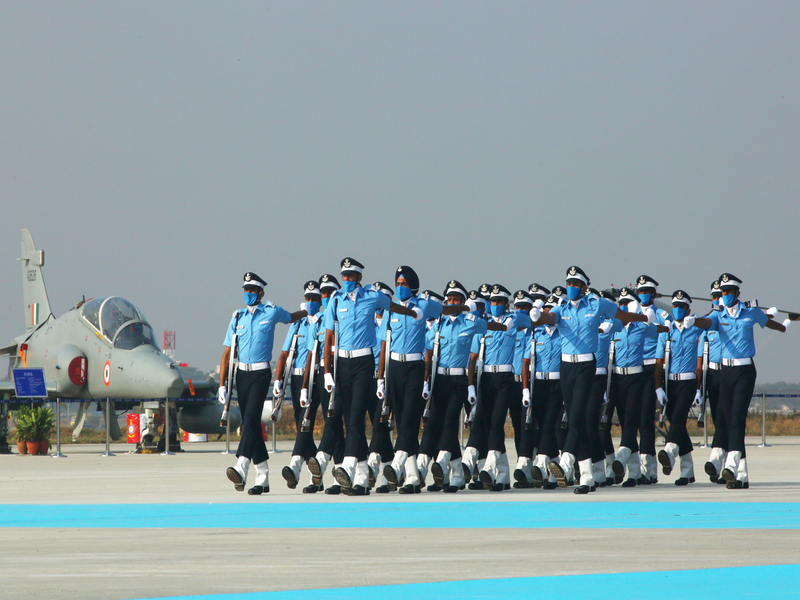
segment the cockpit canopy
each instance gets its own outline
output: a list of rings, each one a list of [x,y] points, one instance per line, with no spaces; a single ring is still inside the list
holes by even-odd
[[[141,312],[131,302],[119,297],[93,299],[87,302],[81,307],[81,317],[117,348],[124,349],[132,349],[145,344],[156,346],[156,342],[152,329]]]

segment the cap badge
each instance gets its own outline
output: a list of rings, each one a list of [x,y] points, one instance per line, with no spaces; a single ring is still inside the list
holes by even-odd
[[[249,272],[245,274],[245,281],[251,281],[252,277],[250,273]]]
[[[684,297],[684,295],[682,291],[680,291],[676,294],[676,298],[679,299],[683,299]]]
[[[349,258],[344,260],[343,265],[346,269],[347,268],[351,267],[351,262],[349,259]]]
[[[646,282],[646,278],[644,276],[640,276],[639,280],[639,284],[645,284]]]
[[[484,284],[480,287],[481,292],[487,292],[488,290],[488,285]]]
[[[522,291],[519,291],[517,294],[517,299],[523,299],[524,297],[524,295]]]
[[[308,291],[309,290],[313,290],[315,287],[315,285],[311,282],[309,282],[307,286]]]
[[[449,287],[455,287],[456,285],[456,284],[455,280],[451,280],[449,283]]]
[[[569,275],[573,276],[577,274],[577,270],[575,266],[572,266],[569,271]]]
[[[327,274],[324,274],[321,280],[323,282],[327,282],[329,279]]]
[[[727,273],[725,273],[724,275],[723,273],[722,279],[721,277],[722,282],[727,282],[729,281],[729,277]]]
[[[499,286],[495,285],[492,290],[493,295],[494,294],[498,294],[500,293],[500,289]]]

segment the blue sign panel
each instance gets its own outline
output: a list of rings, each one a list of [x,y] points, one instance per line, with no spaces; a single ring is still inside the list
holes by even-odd
[[[28,369],[13,369],[13,373],[15,393],[18,398],[46,398],[48,397],[44,375],[44,370],[41,368],[32,368]]]

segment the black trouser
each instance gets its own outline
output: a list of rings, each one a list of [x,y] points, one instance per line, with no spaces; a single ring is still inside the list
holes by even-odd
[[[557,378],[552,380],[536,380],[534,384],[533,396],[532,400],[538,433],[538,453],[554,459],[558,454],[558,446],[556,436],[556,429],[560,427],[560,420],[562,413],[563,402],[562,398],[561,383]]]
[[[514,438],[515,450],[519,456],[521,440],[524,433],[524,426],[525,410],[522,404],[522,383],[514,380],[509,402],[509,412],[514,433]]]
[[[482,396],[481,401],[486,409],[485,417],[488,421],[487,444],[487,451],[493,451],[506,452],[505,443],[505,423],[515,386],[513,372],[489,373],[484,372],[481,385]]]
[[[389,395],[390,404],[397,427],[397,437],[395,443],[395,452],[402,451],[406,452],[409,456],[416,455],[419,449],[419,433],[421,418],[425,403],[422,394],[424,382],[425,365],[424,361],[403,362],[390,359],[388,378],[386,382],[386,391]]]
[[[368,447],[365,430],[366,418],[370,403],[374,402],[375,397],[373,388],[374,374],[374,357],[371,353],[368,355],[352,358],[339,357],[338,361],[336,379],[336,394],[335,399],[337,406],[341,404],[343,417],[346,424],[345,457],[355,457],[358,462],[368,460]]]
[[[755,364],[738,366],[721,366],[720,377],[719,406],[721,407],[728,430],[727,452],[742,452],[742,456],[745,456],[745,445],[746,419],[756,380],[757,374]]]
[[[242,417],[242,435],[235,456],[249,458],[253,464],[259,464],[269,458],[263,436],[261,419],[265,400],[270,391],[271,375],[271,368],[257,371],[237,370],[236,382],[238,401]]]
[[[518,393],[520,399],[519,418],[520,422],[519,427],[519,435],[516,434],[517,428],[515,425],[515,443],[519,437],[517,448],[518,457],[521,457],[533,459],[538,442],[539,434],[536,411],[535,410],[533,396],[531,397],[532,425],[531,429],[526,429],[525,420],[528,409],[522,406],[521,398],[523,387],[529,384],[529,382],[516,382],[515,384],[519,390],[515,392],[515,398]],[[534,385],[534,391],[540,382],[538,380]],[[513,416],[514,409],[512,409],[512,424],[514,423]]]
[[[589,434],[587,428],[592,420],[596,418],[595,429],[599,420],[599,410],[590,410],[590,403],[597,362],[593,359],[588,361],[575,363],[562,360],[560,368],[562,393],[568,416],[568,431],[563,450],[575,456],[578,461],[584,460],[591,457],[591,450]]]
[[[655,391],[655,380],[654,376],[656,365],[644,365],[644,379],[640,409],[640,421],[639,426],[640,438],[639,449],[640,453],[648,455],[655,455],[655,414],[657,399]]]
[[[467,393],[468,380],[466,375],[437,375],[434,385],[432,406],[435,413],[435,421],[440,432],[439,438],[436,442],[436,454],[443,451],[451,453],[451,460],[462,457],[459,436],[461,424],[461,413]],[[424,431],[428,431],[428,425]]]
[[[381,423],[381,411],[383,403],[382,399],[377,398],[377,379],[373,378],[373,384],[371,390],[375,400],[369,404],[368,415],[372,424],[372,437],[370,441],[368,451],[380,455],[382,462],[391,462],[394,456],[394,451],[391,439],[391,431],[389,427],[389,421]]]
[[[713,422],[715,430],[712,442],[712,447],[727,449],[728,437],[728,430],[723,412],[719,406],[720,372],[719,370],[708,369],[706,375],[706,392]]]
[[[590,448],[591,459],[593,463],[603,461],[605,457],[599,426],[601,415],[603,408],[603,401],[606,389],[607,375],[596,375],[593,380],[590,399],[587,409],[587,418],[586,422],[588,441]]]
[[[693,446],[687,430],[687,421],[696,393],[696,379],[680,381],[667,381],[667,388],[668,399],[666,407],[666,415],[670,423],[669,429],[665,441],[677,444],[679,448],[679,455],[682,456],[693,451]]]
[[[629,448],[632,453],[640,452],[640,448],[637,439],[637,433],[641,419],[642,387],[645,383],[645,374],[641,373],[625,375],[614,373],[612,391],[615,396],[615,402],[622,430],[622,436],[620,445]]]
[[[612,376],[612,384],[609,390],[609,396],[607,405],[604,409],[607,416],[606,423],[606,427],[599,430],[602,449],[604,455],[610,455],[615,453],[611,432],[613,416],[617,405],[616,400],[616,393],[614,388],[613,373]],[[604,375],[604,386],[608,385]]]
[[[429,411],[428,422],[423,424],[423,429],[418,451],[418,455],[426,455],[435,459],[437,450],[438,443],[441,436],[442,426],[442,418],[446,405],[436,401],[435,395],[431,399]],[[434,387],[436,384],[436,380],[434,380]],[[427,399],[423,402],[427,404]]]
[[[302,432],[302,424],[306,409],[300,406],[300,394],[303,383],[303,376],[292,374],[290,382],[292,399],[292,403],[294,410],[294,417],[296,428],[296,438],[294,447],[292,453],[293,456],[301,456],[305,462],[310,457],[317,455],[317,447],[314,441],[313,431],[317,410],[320,404],[319,386],[315,385],[312,392],[310,411],[311,431],[307,432]]]
[[[483,396],[483,382],[487,374],[484,372],[481,376],[481,385],[476,387],[476,392],[479,396],[475,409],[474,417],[470,428],[470,432],[466,446],[475,448],[478,452],[478,460],[485,459],[487,455],[488,447],[488,438],[491,420],[491,405],[487,404]],[[465,408],[469,415],[472,410],[472,406],[467,405]]]
[[[343,415],[340,402],[336,401],[335,410],[333,416],[328,416],[330,393],[325,389],[324,372],[321,367],[315,379],[315,389],[318,389],[321,397],[321,406],[323,413],[324,421],[324,425],[322,437],[318,445],[318,450],[331,456],[334,464],[341,464],[344,458],[345,446],[345,441]]]

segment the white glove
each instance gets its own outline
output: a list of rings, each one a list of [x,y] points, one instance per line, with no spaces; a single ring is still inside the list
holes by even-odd
[[[336,386],[332,373],[325,373],[324,377],[325,387],[326,391],[331,392],[334,388]]]
[[[639,310],[639,306],[640,308],[639,302],[635,300],[631,300],[628,305],[628,312],[633,313],[637,313]],[[643,314],[646,314],[647,309],[643,309]]]
[[[606,392],[604,392],[603,401],[603,405],[607,404],[609,401],[609,399]]]
[[[530,317],[532,322],[534,322],[538,321],[541,316],[541,310],[535,306],[530,310],[529,315]]]
[[[540,298],[533,303],[533,307],[539,309],[541,309],[544,305],[544,301]]]
[[[427,400],[430,398],[431,392],[430,394],[430,389],[428,381],[425,381],[423,387],[422,395],[423,399]]]
[[[667,401],[667,395],[663,388],[657,388],[656,391],[656,396],[658,401],[662,408],[663,407],[664,407]]]
[[[609,332],[611,328],[611,323],[606,321],[606,322],[601,323],[599,326],[599,330],[604,334]]]
[[[465,303],[467,307],[470,312],[475,312],[478,310],[477,305],[472,299],[467,299],[466,303]]]
[[[684,327],[687,328],[691,327],[695,324],[696,317],[692,315],[689,315],[684,318],[683,323]]]
[[[302,302],[300,305],[300,309],[301,311],[305,311],[308,313],[310,313],[309,309],[308,304],[307,302]]]
[[[671,319],[667,319],[664,324],[665,327],[671,332],[674,325],[674,323]]]
[[[772,306],[774,307],[772,307],[765,311],[768,316],[774,318],[777,316],[778,311],[777,307]]]
[[[303,408],[307,408],[310,404],[308,400],[308,390],[305,388],[303,388],[300,393],[300,406]]]
[[[378,379],[377,384],[377,390],[376,395],[379,399],[383,399],[385,395],[385,380],[383,379]]]
[[[527,408],[531,405],[530,392],[529,388],[525,387],[527,388],[523,388],[522,393],[522,401],[523,407]]]
[[[276,398],[280,398],[282,394],[282,382],[279,378],[274,381],[273,388],[273,397]]]
[[[791,323],[791,320],[787,318],[782,323],[786,330],[788,330]]]
[[[225,404],[227,400],[228,396],[226,386],[223,385],[219,387],[218,392],[218,400],[220,404]]]
[[[644,313],[647,318],[647,321],[648,325],[654,323],[656,320],[656,314],[654,310],[648,308],[644,310]]]
[[[469,387],[468,385],[468,394],[467,398],[470,405],[474,405],[476,403],[477,399],[476,390],[474,385],[470,385]]]
[[[697,390],[694,398],[693,405],[694,407],[698,407],[701,406],[702,402],[702,392],[699,390]]]

